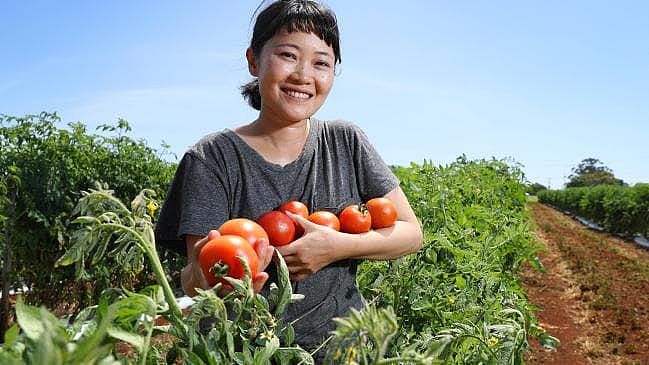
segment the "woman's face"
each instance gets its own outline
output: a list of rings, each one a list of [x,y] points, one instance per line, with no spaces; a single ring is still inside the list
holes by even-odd
[[[333,84],[335,60],[333,48],[329,46],[321,39],[314,34],[295,31],[290,33],[285,30],[281,30],[263,46],[260,56],[256,57],[250,48],[246,53],[251,74],[259,78],[261,98],[261,116],[290,123],[302,121],[312,116],[323,104]]]

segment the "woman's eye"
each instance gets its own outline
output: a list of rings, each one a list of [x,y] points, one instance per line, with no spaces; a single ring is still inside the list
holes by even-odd
[[[330,66],[329,62],[325,61],[319,61],[317,63],[316,61],[316,65],[319,67],[324,68],[330,68]]]
[[[287,52],[282,52],[281,55],[283,57],[292,59],[296,59],[296,57],[293,53]]]

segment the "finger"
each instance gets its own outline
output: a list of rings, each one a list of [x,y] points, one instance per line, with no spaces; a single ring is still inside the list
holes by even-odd
[[[191,297],[195,296],[197,294],[194,287],[192,287],[193,274],[191,264],[189,264],[182,268],[181,273],[181,286],[185,294]]]
[[[217,230],[210,230],[210,231],[207,236],[208,240],[212,240],[220,236],[220,232]]]
[[[265,270],[272,259],[274,252],[275,248],[269,244],[268,239],[261,239],[256,242],[255,250],[258,256],[259,260],[259,271],[265,271]]]
[[[262,257],[264,257],[263,264],[260,271],[265,271],[268,266],[272,260],[274,255],[275,249],[274,247],[269,245],[266,249]]]
[[[192,252],[193,258],[194,263],[198,261],[198,257],[203,246],[209,242],[210,241],[220,236],[220,233],[216,230],[212,230],[208,233],[209,234],[198,241],[197,241]]]
[[[297,266],[302,265],[302,261],[296,256],[298,255],[289,255],[285,256],[283,255],[284,260],[287,266]]]
[[[292,274],[290,274],[290,280],[295,281],[300,281],[306,278],[312,274],[308,271],[303,270]]]
[[[206,290],[211,288],[199,264],[192,264],[192,275],[194,276],[195,282],[199,284],[199,287]]]
[[[217,295],[220,297],[224,297],[233,290],[233,287],[228,283],[222,283],[222,284],[218,290]]]
[[[285,245],[276,247],[277,251],[285,258],[288,256],[295,255],[299,249],[300,243],[299,245],[298,238],[298,240],[297,240]]]
[[[253,279],[253,289],[255,293],[259,293],[262,289],[267,280],[268,280],[269,276],[266,272],[258,272]]]
[[[290,274],[294,274],[298,273],[303,272],[307,269],[306,268],[304,265],[287,265],[289,273]]]
[[[293,213],[289,211],[285,211],[285,215],[286,214],[292,219],[299,224],[306,230],[314,225],[316,224],[312,222],[300,215],[296,214]]]

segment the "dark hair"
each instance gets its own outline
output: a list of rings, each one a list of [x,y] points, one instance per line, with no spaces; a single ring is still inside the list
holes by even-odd
[[[332,10],[313,0],[276,0],[259,13],[256,19],[250,46],[255,56],[259,56],[265,43],[281,30],[285,29],[289,32],[300,32],[313,33],[333,48],[336,64],[341,62],[339,39],[339,31],[336,17]],[[254,80],[241,86],[241,93],[248,102],[250,106],[257,110],[261,110],[261,98],[258,79]]]

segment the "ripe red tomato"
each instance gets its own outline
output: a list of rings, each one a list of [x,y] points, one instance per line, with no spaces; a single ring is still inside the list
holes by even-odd
[[[339,218],[342,232],[351,233],[355,234],[368,232],[370,230],[372,223],[372,218],[365,206],[353,205],[349,205],[339,214]]]
[[[288,201],[280,206],[277,210],[281,212],[285,212],[288,211],[294,214],[302,216],[306,219],[309,214],[307,206],[303,203],[298,201]],[[299,223],[295,222],[295,238],[300,237],[304,232],[303,227]]]
[[[263,239],[268,239],[269,237],[261,225],[247,218],[235,218],[224,222],[218,230],[221,235],[236,235],[245,239],[256,249],[258,240]]]
[[[312,222],[321,225],[326,226],[337,231],[340,231],[340,222],[337,216],[331,212],[325,211],[317,211],[309,215],[307,219]]]
[[[284,213],[279,211],[269,211],[257,219],[257,223],[262,226],[268,235],[270,244],[274,246],[283,246],[293,241],[295,237],[295,224],[293,220]]]
[[[369,200],[366,204],[367,208],[369,212],[372,217],[372,228],[377,229],[389,227],[393,226],[396,220],[397,216],[397,211],[396,207],[392,201],[386,198],[378,197]]]
[[[245,239],[241,237],[233,235],[221,235],[205,244],[201,250],[198,257],[201,268],[205,277],[210,285],[213,286],[220,280],[219,276],[225,274],[214,272],[213,267],[216,263],[227,265],[227,276],[239,279],[245,277],[245,270],[238,257],[246,261],[253,277],[258,273],[258,268],[259,262],[257,254],[251,244]]]

